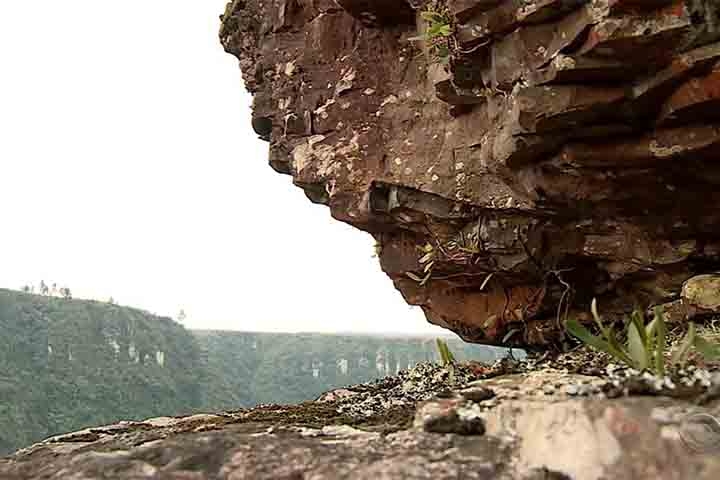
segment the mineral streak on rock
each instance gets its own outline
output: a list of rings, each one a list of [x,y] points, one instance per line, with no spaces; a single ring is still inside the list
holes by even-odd
[[[430,322],[452,329],[468,341],[517,346],[546,346],[561,340],[565,315],[582,316],[594,296],[610,318],[635,307],[677,301],[683,283],[695,275],[711,273],[720,267],[720,11],[719,0],[444,0],[437,4],[447,12],[454,34],[450,41],[452,53],[446,66],[438,62],[416,38],[426,28],[420,14],[429,4],[420,0],[236,0],[227,8],[220,34],[223,47],[238,58],[246,87],[254,94],[253,126],[270,144],[269,162],[276,171],[290,175],[312,201],[328,205],[333,217],[371,233],[380,244],[380,264],[409,304],[421,306]]]

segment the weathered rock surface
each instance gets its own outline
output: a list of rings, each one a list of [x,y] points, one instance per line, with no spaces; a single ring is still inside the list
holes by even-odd
[[[270,163],[277,171],[291,175],[312,201],[329,205],[332,216],[373,234],[380,245],[380,264],[410,304],[421,306],[430,322],[449,328],[472,342],[529,346],[551,344],[564,336],[558,317],[586,311],[593,296],[610,317],[637,306],[677,301],[683,283],[694,275],[715,272],[720,266],[720,161],[720,1],[714,0],[446,0],[433,3],[419,0],[241,0],[229,5],[220,34],[224,48],[238,57],[247,88],[254,94],[253,123],[259,135],[270,141]],[[451,53],[447,67],[434,60],[414,38],[425,27],[418,14],[430,4],[446,10],[454,35],[448,40]]]
[[[699,406],[691,397],[627,396],[611,399],[601,391],[616,380],[577,373],[555,367],[500,363],[478,376],[493,377],[475,381],[469,367],[444,368],[427,364],[377,383],[349,387],[331,398],[330,392],[317,401],[295,406],[263,406],[248,410],[180,418],[158,418],[140,422],[125,422],[55,437],[0,460],[0,476],[3,480],[178,479],[420,479],[615,479],[720,479],[720,401],[716,392]],[[720,385],[717,375],[704,370],[700,376],[708,392]],[[518,373],[491,376],[508,368]]]
[[[672,323],[681,323],[689,319],[704,318],[713,318],[715,321],[720,313],[720,275],[716,274],[706,274],[693,277],[682,284],[680,299],[664,304],[663,308],[666,318]]]

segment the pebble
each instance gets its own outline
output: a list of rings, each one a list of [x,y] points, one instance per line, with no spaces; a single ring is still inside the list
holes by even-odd
[[[485,425],[480,407],[475,403],[466,401],[462,399],[435,399],[420,405],[417,410],[414,425],[418,428],[429,433],[469,435],[483,435],[485,431]]]
[[[475,402],[481,402],[493,398],[495,395],[494,391],[488,388],[482,387],[471,387],[458,391],[459,394],[466,399]]]
[[[579,395],[580,391],[580,387],[577,385],[570,384],[572,385],[567,385],[565,389],[566,393],[567,394],[573,396]]]

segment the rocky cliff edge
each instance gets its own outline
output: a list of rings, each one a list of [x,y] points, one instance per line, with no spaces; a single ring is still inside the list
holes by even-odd
[[[314,401],[298,405],[267,405],[245,410],[180,418],[161,417],[140,422],[123,422],[55,437],[0,460],[0,477],[4,480],[35,480],[154,479],[171,480],[418,479],[631,480],[712,480],[720,478],[720,379],[717,372],[688,367],[674,387],[668,381],[608,366],[601,377],[589,370],[587,360],[577,356],[546,364],[506,360],[489,367],[476,364],[451,367],[423,364],[382,381],[330,391]]]

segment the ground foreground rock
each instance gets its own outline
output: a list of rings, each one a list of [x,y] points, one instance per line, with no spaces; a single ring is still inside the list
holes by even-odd
[[[4,480],[55,479],[346,479],[592,479],[720,479],[720,405],[717,392],[700,400],[698,395],[683,398],[649,395],[607,395],[618,378],[571,373],[567,367],[501,363],[491,368],[481,366],[446,368],[424,364],[384,381],[332,391],[313,402],[294,406],[263,406],[248,410],[179,418],[160,418],[139,422],[126,422],[55,437],[0,460],[0,477]],[[718,375],[703,370],[705,395],[720,386]]]
[[[311,201],[328,205],[333,216],[375,236],[381,265],[410,304],[422,306],[429,321],[453,330],[470,342],[544,347],[563,338],[559,317],[586,312],[593,296],[608,316],[641,306],[679,301],[682,283],[695,275],[713,273],[720,267],[720,60],[720,0],[236,0],[229,4],[219,33],[224,48],[238,57],[246,86],[254,95],[252,126],[270,145],[270,165],[304,189]],[[453,36],[439,42],[450,54],[438,59],[438,40],[418,41],[429,25],[419,15],[430,8],[442,12]]]

